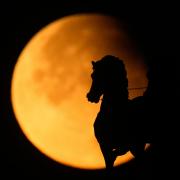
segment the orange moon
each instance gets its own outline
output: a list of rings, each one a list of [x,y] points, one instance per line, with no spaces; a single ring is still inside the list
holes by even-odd
[[[51,23],[39,31],[27,44],[20,55],[18,59],[13,72],[11,88],[11,97],[13,109],[18,123],[23,132],[33,145],[44,154],[54,160],[62,164],[76,168],[87,169],[97,169],[105,167],[104,160],[97,142],[94,135],[93,126],[94,121],[99,110],[99,104],[92,104],[87,101],[86,96],[91,84],[91,80],[90,75],[92,70],[91,63],[92,60],[97,60],[108,54],[114,55],[124,60],[127,70],[130,88],[147,86],[146,73],[146,67],[142,55],[137,51],[136,46],[125,31],[119,21],[113,17],[97,14],[78,14],[64,17],[57,20]],[[115,165],[119,165],[128,161],[133,158],[132,154],[130,152],[117,158]],[[144,90],[129,91],[129,97],[132,98],[142,94]],[[120,130],[124,127],[119,127]]]

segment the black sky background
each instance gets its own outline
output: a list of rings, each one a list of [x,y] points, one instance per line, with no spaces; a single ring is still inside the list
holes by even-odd
[[[101,1],[61,1],[57,4],[52,4],[49,2],[40,6],[36,4],[29,4],[25,2],[21,4],[11,3],[1,6],[1,41],[2,45],[0,66],[2,83],[1,88],[2,92],[1,103],[1,135],[2,142],[1,145],[1,175],[3,174],[7,177],[12,176],[23,177],[23,179],[27,177],[55,178],[62,179],[65,177],[78,178],[104,178],[106,175],[104,171],[91,171],[79,170],[67,167],[53,161],[43,155],[36,149],[31,144],[25,137],[19,128],[12,110],[10,99],[10,86],[13,69],[19,55],[23,48],[33,35],[43,27],[49,23],[61,17],[72,14],[86,12],[97,12],[115,16],[122,22],[128,26],[129,35],[136,41],[138,47],[145,56],[147,64],[152,71],[157,80],[160,93],[164,99],[158,113],[154,118],[153,137],[154,145],[147,154],[147,157],[140,163],[133,161],[125,165],[115,169],[114,179],[121,179],[125,178],[134,179],[152,179],[156,178],[157,174],[162,175],[166,175],[167,171],[160,170],[163,165],[164,153],[159,153],[164,150],[164,145],[171,149],[170,128],[175,121],[174,112],[177,109],[173,106],[178,95],[177,94],[178,85],[177,76],[177,60],[178,44],[177,40],[178,32],[178,12],[175,5],[169,4],[155,4],[137,5],[131,4],[125,5],[120,2],[112,1],[107,2]]]

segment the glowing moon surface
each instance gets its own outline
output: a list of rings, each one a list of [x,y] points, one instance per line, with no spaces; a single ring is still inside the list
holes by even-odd
[[[117,20],[109,16],[94,14],[82,14],[80,15],[73,15],[62,18],[48,25],[38,32],[29,42],[23,50],[19,57],[14,69],[12,80],[11,92],[13,109],[18,122],[22,130],[26,136],[33,144],[38,149],[47,156],[58,162],[75,168],[90,169],[104,168],[105,164],[98,144],[94,136],[93,125],[100,104],[92,104],[87,101],[86,96],[91,84],[90,74],[92,70],[91,65],[91,60],[97,60],[108,54],[114,55],[124,60],[127,69],[129,82],[129,87],[138,87],[147,86],[146,71],[142,56],[137,51],[133,43]],[[115,163],[116,165],[124,163],[133,158],[132,154],[128,153],[125,155],[118,157]],[[142,95],[143,91],[131,91],[129,95],[132,98],[138,95]]]

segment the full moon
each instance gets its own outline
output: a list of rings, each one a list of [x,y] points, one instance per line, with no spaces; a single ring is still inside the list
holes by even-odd
[[[45,155],[62,164],[76,168],[85,169],[96,169],[105,168],[105,163],[98,144],[94,134],[93,125],[94,121],[99,110],[100,103],[96,104],[92,104],[87,101],[86,95],[91,85],[91,80],[90,75],[92,71],[91,60],[97,60],[108,54],[117,56],[124,61],[127,71],[129,83],[129,88],[147,87],[146,68],[143,57],[138,51],[134,42],[128,35],[123,26],[118,20],[113,17],[99,14],[78,14],[68,16],[58,19],[40,30],[27,44],[21,53],[14,68],[11,86],[11,97],[13,109],[18,123],[22,131],[30,142],[40,151]],[[116,166],[127,162],[133,158],[132,154],[129,152],[124,155],[117,158],[115,162]],[[144,89],[128,91],[130,99],[143,94]],[[124,127],[119,127],[120,130]]]

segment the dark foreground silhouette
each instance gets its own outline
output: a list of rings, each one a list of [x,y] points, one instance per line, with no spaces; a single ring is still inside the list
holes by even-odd
[[[95,136],[100,146],[105,162],[107,170],[112,170],[114,162],[117,156],[124,154],[130,150],[133,155],[137,158],[142,158],[145,152],[144,149],[146,144],[149,140],[148,133],[149,133],[145,127],[146,101],[145,96],[140,96],[131,100],[128,99],[128,84],[127,73],[123,61],[111,55],[107,55],[100,60],[96,62],[92,61],[93,69],[93,73],[91,74],[92,80],[92,84],[90,90],[87,95],[88,101],[98,103],[102,95],[102,101],[99,113],[98,113],[94,124],[94,128]]]

